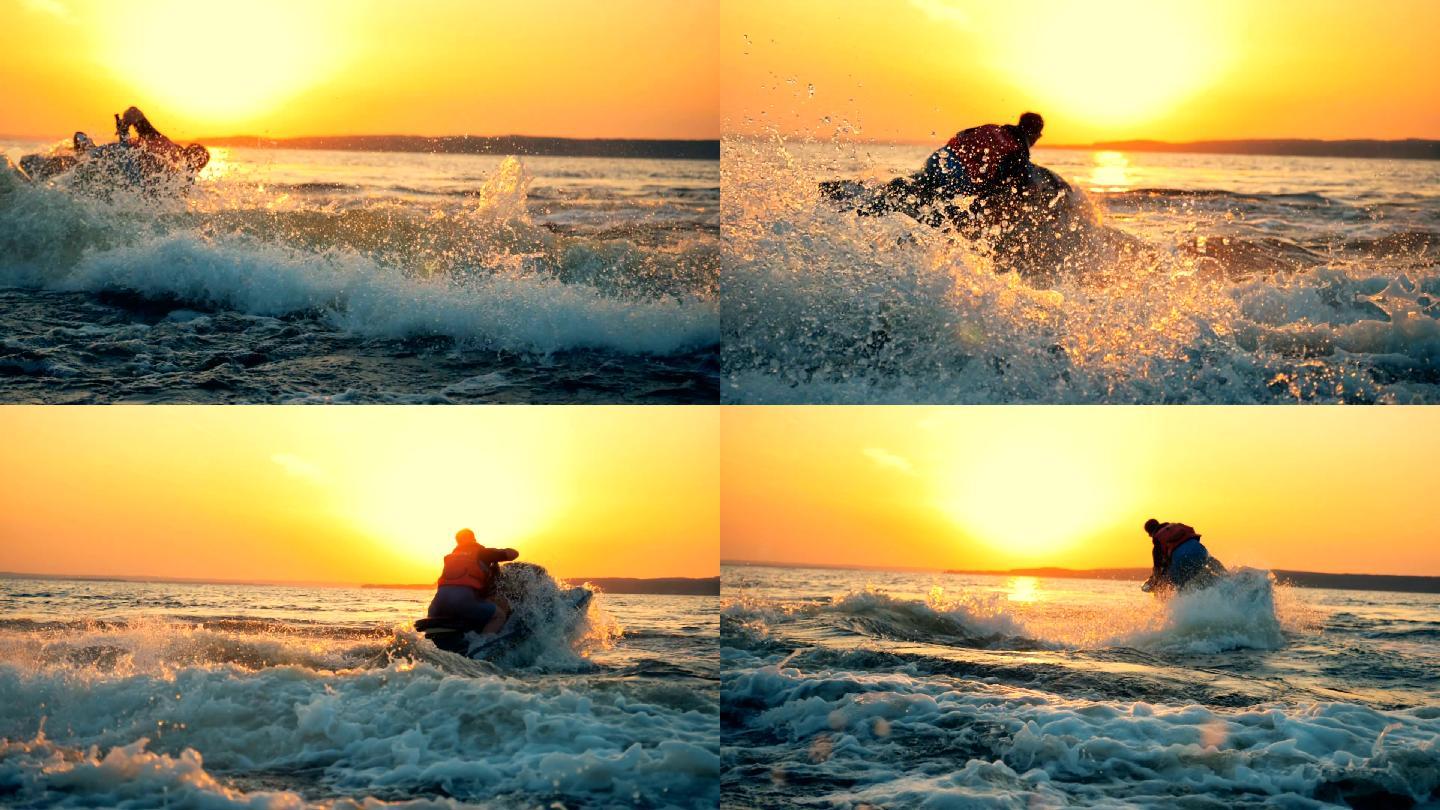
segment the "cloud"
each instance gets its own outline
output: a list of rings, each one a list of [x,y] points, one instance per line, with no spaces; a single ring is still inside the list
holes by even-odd
[[[871,447],[864,450],[864,454],[881,467],[895,470],[914,477],[917,473],[909,460],[884,449]]]
[[[964,10],[956,0],[911,0],[912,6],[916,8],[935,21],[952,24],[958,27],[969,28],[971,24],[970,15]]]
[[[323,469],[296,455],[285,453],[272,455],[271,460],[292,476],[314,482],[322,482],[328,477]]]
[[[62,19],[70,19],[70,9],[60,0],[24,0],[24,6],[31,11],[46,14]]]

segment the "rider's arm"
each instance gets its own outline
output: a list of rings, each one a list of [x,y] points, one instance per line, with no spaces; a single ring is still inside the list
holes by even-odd
[[[120,120],[121,126],[125,128],[133,127],[138,137],[149,144],[178,148],[173,142],[150,123],[143,113],[137,108],[132,106],[125,111]]]
[[[507,548],[503,549],[485,548],[481,550],[479,557],[482,562],[489,564],[512,561],[518,558],[519,555],[517,550]]]
[[[121,127],[134,127],[137,133],[143,137],[151,137],[160,135],[159,131],[154,127],[137,107],[131,106],[122,115],[120,121]]]

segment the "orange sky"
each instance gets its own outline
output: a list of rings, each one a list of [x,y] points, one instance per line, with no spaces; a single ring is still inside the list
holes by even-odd
[[[181,138],[238,134],[285,136],[339,134],[520,134],[581,137],[710,138],[718,136],[718,83],[717,0],[527,0],[523,2],[336,0],[251,0],[245,3],[204,3],[182,0],[13,0],[0,27],[0,87],[5,87],[0,134],[59,138],[81,128],[103,136],[114,130],[110,114],[138,104],[165,133]]]
[[[0,410],[0,570],[45,573],[350,582],[432,582],[457,529],[469,526],[486,545],[510,546],[558,576],[714,576],[718,570],[718,413],[712,407],[506,407],[474,408],[121,406],[69,408],[10,406]]]
[[[726,0],[721,6],[722,125],[726,132],[755,133],[770,128],[830,138],[842,121],[860,127],[859,138],[933,143],[975,123],[1013,121],[1028,108],[1047,117],[1046,140],[1053,144],[1144,138],[1176,141],[1245,138],[1440,138],[1440,77],[1434,45],[1440,30],[1440,3],[1429,0],[1032,0],[1018,4],[968,0]]]
[[[986,569],[1050,565],[1078,568],[1150,566],[1149,541],[1140,527],[1148,517],[1186,522],[1200,531],[1210,551],[1227,564],[1331,572],[1440,575],[1440,531],[1431,517],[1440,455],[1440,408],[1027,406],[934,408],[894,407],[726,408],[721,418],[722,554],[724,559],[850,565]]]

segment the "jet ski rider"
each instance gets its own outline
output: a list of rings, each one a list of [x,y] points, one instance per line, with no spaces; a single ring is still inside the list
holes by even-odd
[[[511,612],[511,605],[494,589],[499,563],[517,560],[519,552],[513,549],[491,549],[479,544],[473,531],[467,528],[457,532],[455,549],[444,558],[443,569],[437,583],[437,591],[428,608],[428,617],[440,619],[460,619],[482,627],[483,634],[496,634],[503,628]]]
[[[1200,540],[1200,536],[1191,526],[1177,522],[1161,522],[1152,518],[1145,522],[1144,529],[1152,541],[1152,573],[1141,589],[1147,591],[1170,588],[1178,590],[1193,584],[1200,587],[1224,572],[1224,567],[1211,556]]]
[[[1006,191],[1016,191],[1025,184],[1031,163],[1030,149],[1039,139],[1044,127],[1043,117],[1033,111],[1020,116],[1017,124],[985,124],[962,130],[929,157],[920,173],[891,180],[870,205],[856,209],[862,215],[883,214],[895,209],[936,207],[943,209],[922,221],[937,227],[946,224],[962,227],[981,212],[986,200]],[[962,209],[955,202],[958,197],[978,197],[968,210]]]

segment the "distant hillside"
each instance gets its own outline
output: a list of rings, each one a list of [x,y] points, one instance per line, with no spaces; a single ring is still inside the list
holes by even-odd
[[[1040,145],[1045,149],[1133,151],[1140,152],[1172,152],[1325,157],[1440,160],[1440,141],[1419,139],[1391,140],[1350,140],[1256,139],[1252,140],[1217,140],[1176,143],[1148,140],[1112,141],[1083,145]]]
[[[1440,593],[1440,577],[1360,574],[1337,574],[1281,570],[1277,569],[1272,572],[1279,581],[1299,587],[1422,593]],[[974,570],[946,570],[946,574],[1005,576],[1028,576],[1048,578],[1065,578],[1142,581],[1149,576],[1150,568],[1119,568],[1079,570],[1062,568],[1046,567],[998,571]]]
[[[618,594],[685,595],[718,595],[720,591],[720,577],[698,578],[591,578],[578,577],[562,580],[573,586],[591,583],[607,593]],[[364,584],[363,588],[382,589],[434,590],[435,584]]]
[[[235,136],[199,139],[207,145],[255,148],[385,152],[581,157],[719,160],[719,140],[611,139],[580,139],[526,136],[451,136],[435,137],[400,135],[354,135],[273,139],[254,136]]]

